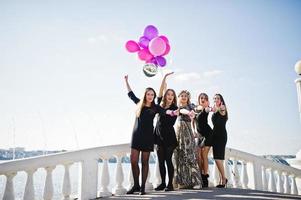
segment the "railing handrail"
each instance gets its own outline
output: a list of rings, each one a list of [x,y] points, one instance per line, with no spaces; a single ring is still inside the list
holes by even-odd
[[[260,156],[255,155],[245,152],[231,148],[226,148],[226,155],[229,159],[230,158],[232,157],[237,159],[238,160],[243,160],[247,162],[257,162],[264,166],[266,168],[271,168],[277,170],[289,172],[294,174],[295,176],[300,177],[301,177],[301,170],[296,168],[279,163],[273,161]]]
[[[0,175],[5,174],[10,172],[23,171],[29,170],[34,168],[35,169],[47,166],[54,166],[58,165],[72,163],[87,160],[103,158],[104,159],[108,159],[113,156],[123,156],[130,151],[130,146],[127,142],[127,144],[121,144],[96,147],[85,149],[56,153],[48,155],[38,156],[29,158],[25,158],[7,161],[0,163]]]
[[[35,169],[47,166],[54,166],[64,164],[77,162],[89,159],[97,159],[102,158],[107,159],[113,156],[123,156],[130,152],[130,146],[127,142],[126,144],[122,144],[110,145],[79,150],[56,153],[49,155],[38,156],[36,157],[19,159],[15,160],[7,161],[0,163],[0,175],[5,174],[10,172],[23,171],[29,170],[35,167]],[[296,168],[275,162],[262,157],[258,156],[245,152],[231,148],[226,148],[226,158],[234,158],[237,160],[243,160],[247,162],[261,163],[260,164],[267,168],[273,168],[271,169],[292,173],[297,177],[301,177],[301,170]]]

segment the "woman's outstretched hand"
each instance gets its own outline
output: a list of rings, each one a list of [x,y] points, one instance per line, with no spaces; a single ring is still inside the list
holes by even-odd
[[[165,78],[170,75],[174,74],[174,72],[170,72],[166,74],[165,73]]]
[[[128,75],[125,75],[124,78],[127,83],[128,81]]]

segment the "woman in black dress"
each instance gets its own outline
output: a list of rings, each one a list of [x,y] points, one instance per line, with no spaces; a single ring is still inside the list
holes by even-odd
[[[175,133],[174,126],[177,116],[161,115],[159,114],[155,130],[155,144],[157,144],[157,153],[158,159],[161,178],[162,182],[155,190],[157,191],[161,190],[170,191],[174,190],[173,186],[174,168],[172,161],[172,157],[174,150],[177,145],[177,141]],[[167,89],[163,96],[163,91],[166,86],[166,77],[174,73],[169,73],[164,76],[162,81],[158,97],[158,104],[161,104],[161,107],[166,110],[170,109],[171,110],[178,110],[177,103],[176,92],[172,89]],[[166,175],[165,162],[166,162],[168,174],[168,184],[166,187]],[[177,114],[178,116],[178,111]]]
[[[201,93],[198,97],[198,107],[197,105],[196,110],[195,125],[197,134],[196,134],[199,140],[198,147],[198,162],[201,172],[202,179],[203,183],[202,187],[208,187],[208,179],[209,175],[208,170],[208,154],[210,149],[212,145],[212,129],[208,123],[208,117],[210,110],[208,96],[206,93]]]
[[[227,111],[225,102],[221,94],[216,94],[214,97],[214,106],[212,109],[213,113],[214,112],[212,116],[213,130],[213,157],[215,160],[220,175],[220,179],[219,184],[215,187],[219,187],[221,188],[226,187],[228,181],[226,177],[225,176],[224,167],[225,151],[227,140],[226,121],[227,123],[228,117],[228,113]]]
[[[128,95],[132,101],[139,106],[136,112],[136,118],[133,130],[132,138],[131,143],[131,154],[130,156],[132,172],[133,173],[134,185],[126,194],[132,194],[140,191],[140,195],[145,195],[145,183],[147,178],[149,167],[149,160],[150,152],[153,151],[154,146],[153,125],[153,120],[156,114],[159,113],[163,115],[165,114],[174,115],[174,112],[170,110],[165,110],[158,105],[154,104],[154,100],[156,96],[154,89],[150,88],[146,88],[143,98],[144,99],[140,101],[135,95],[131,89],[128,81],[128,77],[126,74],[125,78],[126,84],[128,91]],[[138,163],[140,153],[141,151],[142,175],[142,183],[140,188],[139,181],[139,175],[140,171]]]

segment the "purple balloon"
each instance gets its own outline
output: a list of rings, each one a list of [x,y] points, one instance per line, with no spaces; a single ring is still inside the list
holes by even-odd
[[[164,67],[166,64],[166,59],[164,57],[160,56],[159,56],[155,58],[157,62],[160,67]]]
[[[149,25],[144,29],[144,33],[143,35],[150,40],[151,40],[156,37],[158,36],[158,30],[155,26],[151,25]]]
[[[150,41],[147,37],[143,36],[139,38],[139,43],[140,47],[145,48],[147,48],[149,44]]]

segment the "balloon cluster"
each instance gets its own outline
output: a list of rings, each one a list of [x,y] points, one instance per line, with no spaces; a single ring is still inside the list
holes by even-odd
[[[157,70],[157,66],[163,67],[166,66],[166,59],[163,57],[166,55],[170,52],[170,45],[167,37],[163,35],[159,35],[158,29],[154,26],[152,25],[148,25],[144,30],[143,36],[139,37],[139,42],[132,40],[127,41],[125,46],[128,52],[133,53],[138,53],[138,56],[140,60],[145,61],[146,65],[148,69],[153,68],[152,71],[151,75],[149,74],[145,74],[148,76],[154,76],[156,73],[153,72]]]

